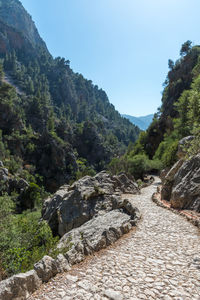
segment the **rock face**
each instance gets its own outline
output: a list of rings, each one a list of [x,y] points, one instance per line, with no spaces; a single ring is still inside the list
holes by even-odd
[[[71,186],[62,186],[54,196],[46,200],[43,206],[42,215],[43,219],[47,220],[53,232],[62,236],[66,233],[74,228],[81,226],[83,224],[99,214],[105,213],[117,208],[121,193],[132,193],[136,194],[139,193],[139,189],[136,183],[131,180],[124,174],[117,176],[111,176],[104,171],[102,171],[94,177],[86,176],[76,182]]]
[[[9,195],[14,191],[20,194],[27,188],[29,187],[29,185],[27,181],[22,178],[17,178],[12,175],[9,173],[7,168],[5,168],[2,161],[0,161],[0,174],[1,188],[1,192],[5,192],[9,194]]]
[[[58,273],[56,261],[51,257],[49,256],[44,256],[41,260],[34,265],[34,268],[37,273],[38,277],[44,282],[48,282],[49,279],[53,277]]]
[[[136,184],[124,174],[112,177],[104,171],[93,177],[86,176],[73,184],[72,186],[64,185],[60,189],[54,196],[45,202],[43,210],[43,217],[47,219],[54,230],[58,226],[57,230],[63,235],[57,247],[59,253],[55,259],[49,256],[45,256],[38,262],[34,266],[34,270],[21,274],[16,275],[0,283],[0,300],[21,300],[26,299],[44,282],[48,281],[58,273],[69,271],[71,266],[84,260],[86,256],[102,249],[112,244],[124,234],[129,232],[140,218],[140,214],[137,208],[133,206],[131,201],[120,197],[120,193],[140,193]]]
[[[71,247],[69,251],[67,251],[65,255],[71,265],[81,262],[85,256],[104,248],[112,244],[124,234],[129,232],[136,223],[140,217],[138,209],[132,206],[128,200],[124,200],[121,204],[124,208],[128,207],[132,214],[129,215],[122,210],[124,209],[119,210],[119,209],[111,211],[102,215],[95,217],[81,226],[72,230],[64,235],[61,239],[58,245],[58,248],[63,249]]]
[[[46,49],[46,45],[40,37],[37,30],[35,25],[32,20],[31,16],[26,12],[19,0],[11,0],[3,1],[5,0],[0,0],[0,23],[4,30],[6,29],[7,33],[6,35],[2,29],[0,31],[0,52],[4,52],[10,50],[11,46],[15,46],[16,49],[20,49],[24,46],[42,47]],[[12,45],[9,44],[12,42]]]
[[[188,209],[195,210],[200,213],[200,153],[189,160],[185,162],[184,162],[182,166],[177,173],[174,178],[174,182],[172,190],[171,199],[171,205],[173,208],[184,209]]]
[[[0,283],[0,300],[14,300],[14,299],[18,300],[27,299],[33,292],[39,288],[42,283],[37,274],[34,270],[29,271],[23,274],[20,274],[13,276],[10,278],[1,282]]]
[[[179,161],[175,163],[173,167],[169,170],[165,176],[165,177],[162,178],[163,186],[162,184],[161,197],[164,200],[170,201],[172,189],[174,181],[175,174],[176,174],[182,165],[184,161],[181,158]]]

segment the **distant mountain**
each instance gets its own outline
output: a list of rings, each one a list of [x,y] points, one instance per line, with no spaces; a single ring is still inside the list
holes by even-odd
[[[153,116],[155,115],[151,114],[146,116],[136,117],[124,114],[122,116],[126,118],[132,123],[137,126],[142,130],[146,130],[149,126],[153,119]]]

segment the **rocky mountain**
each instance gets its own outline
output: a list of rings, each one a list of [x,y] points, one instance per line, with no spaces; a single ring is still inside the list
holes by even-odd
[[[137,126],[142,130],[146,130],[148,128],[152,121],[154,116],[153,114],[148,115],[139,117],[129,116],[131,115],[122,114],[123,117],[126,118],[132,123]]]
[[[189,104],[189,99],[186,99],[187,92],[193,87],[195,79],[197,82],[200,72],[199,62],[200,52],[200,46],[191,46],[191,42],[187,41],[181,46],[180,57],[176,62],[169,61],[169,71],[163,85],[164,87],[161,101],[162,103],[155,116],[156,117],[148,129],[145,139],[146,139],[144,145],[145,151],[150,158],[152,158],[156,155],[160,160],[161,156],[160,152],[164,155],[164,151],[161,151],[161,147],[169,147],[176,138],[176,149],[180,139],[192,133],[194,123],[188,119],[191,114],[194,104],[186,105]],[[174,138],[173,136],[174,131]]]
[[[70,67],[70,61],[60,57],[53,59],[44,42],[41,38],[31,17],[26,11],[19,0],[0,0],[0,57],[3,68],[1,78],[1,95],[0,112],[7,117],[1,118],[0,125],[2,132],[2,142],[5,148],[0,157],[3,161],[9,158],[6,152],[11,154],[14,161],[21,162],[21,170],[26,165],[31,165],[34,173],[42,176],[45,187],[51,191],[55,191],[60,185],[87,174],[92,174],[103,169],[113,156],[119,155],[124,152],[130,141],[135,142],[139,133],[139,128],[133,125],[127,120],[121,117],[109,100],[105,92],[89,80],[85,79],[82,74],[75,73]],[[12,83],[13,89],[5,83]]]
[[[33,21],[30,15],[26,11],[19,0],[0,0],[0,21],[1,25],[0,30],[0,48],[1,53],[7,53],[12,50],[19,51],[25,47],[28,51],[28,47],[37,49],[38,47],[43,49],[47,52],[47,48],[44,42],[41,38]]]

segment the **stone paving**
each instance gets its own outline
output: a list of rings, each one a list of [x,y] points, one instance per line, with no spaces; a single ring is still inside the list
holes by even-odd
[[[73,299],[94,300],[102,300],[111,299],[115,300],[158,299],[168,300],[172,299],[181,300],[200,300],[200,237],[199,230],[182,217],[155,205],[151,199],[152,194],[157,190],[158,179],[154,184],[149,187],[143,189],[141,195],[124,195],[124,197],[131,199],[140,210],[143,216],[137,228],[122,238],[114,245],[87,259],[84,263],[74,266],[70,272],[58,275],[28,299],[32,300],[69,300]]]

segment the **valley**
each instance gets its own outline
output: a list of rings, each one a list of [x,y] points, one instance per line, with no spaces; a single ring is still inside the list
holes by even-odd
[[[168,60],[168,71],[164,81],[160,107],[153,114],[141,117],[120,114],[110,101],[106,92],[85,76],[74,71],[66,57],[53,57],[40,35],[32,18],[19,0],[0,0],[0,232],[0,300],[96,299],[131,300],[137,299],[158,300],[199,300],[200,260],[199,254],[200,248],[200,153],[200,47],[189,40],[180,45],[179,57],[176,61]],[[123,77],[128,79],[127,73]]]

